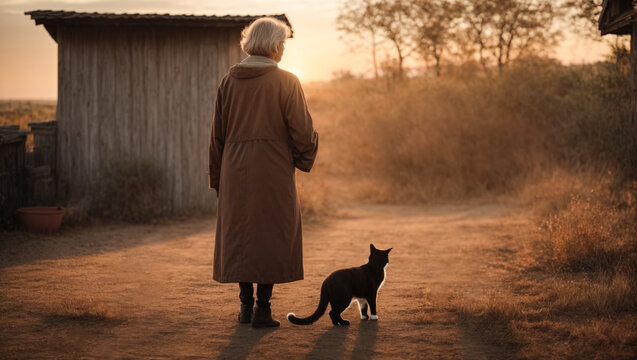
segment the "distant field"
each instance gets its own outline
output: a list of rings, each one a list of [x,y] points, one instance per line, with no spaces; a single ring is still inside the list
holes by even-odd
[[[0,126],[12,125],[16,124],[21,126],[19,128],[28,129],[28,123],[30,122],[54,120],[56,112],[56,100],[22,100],[18,101],[10,100],[0,100]]]
[[[21,129],[29,129],[28,123],[33,122],[55,120],[56,114],[56,100],[0,100],[0,126],[15,125],[19,125]],[[26,147],[29,152],[32,149],[33,143],[32,135],[28,135],[26,143]]]

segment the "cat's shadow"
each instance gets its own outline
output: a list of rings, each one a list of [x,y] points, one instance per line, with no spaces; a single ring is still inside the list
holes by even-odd
[[[357,336],[352,353],[351,359],[370,359],[374,351],[375,344],[377,337],[379,329],[377,321],[366,321],[359,324]]]
[[[327,330],[318,338],[310,352],[306,355],[305,359],[333,359],[346,358],[345,353],[345,343],[348,333],[357,332],[356,338],[351,356],[352,359],[366,359],[372,356],[378,332],[378,323],[375,321],[366,321],[360,323],[357,328],[354,324],[347,326],[335,326]]]
[[[305,359],[309,360],[312,359],[339,359],[344,357],[345,344],[345,340],[350,329],[344,326],[333,326],[323,333],[316,341],[311,351],[306,355]]]

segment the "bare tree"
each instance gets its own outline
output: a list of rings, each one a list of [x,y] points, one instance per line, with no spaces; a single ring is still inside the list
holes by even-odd
[[[489,63],[495,62],[499,71],[513,58],[521,55],[532,50],[541,51],[543,47],[553,45],[559,32],[554,27],[554,20],[560,13],[551,0],[465,0],[467,10],[464,14],[465,20],[469,27],[470,35],[476,48],[482,66],[487,72]]]
[[[445,51],[451,46],[451,42],[455,39],[462,8],[462,3],[445,0],[412,0],[413,9],[412,14],[414,21],[414,41],[419,51],[426,62],[429,57],[433,57],[437,77],[440,76],[441,59]]]
[[[369,36],[371,43],[372,59],[375,79],[379,77],[377,57],[377,34],[378,30],[377,21],[377,10],[376,1],[372,0],[354,0],[343,2],[336,21],[338,30],[350,36],[363,37]]]
[[[437,75],[440,76],[441,58],[453,48],[464,53],[467,58],[477,58],[485,71],[495,64],[500,72],[511,60],[528,52],[538,52],[549,46],[553,45],[558,35],[554,22],[563,7],[551,0],[352,0],[343,2],[337,20],[338,29],[347,35],[371,40],[371,49],[375,77],[379,77],[378,49],[389,50],[396,53],[396,61],[385,61],[386,64],[396,63],[396,77],[404,79],[404,62],[417,49],[426,63],[433,58]],[[564,0],[584,3],[588,0]]]
[[[598,24],[598,20],[601,12],[603,0],[566,0],[563,5],[566,11],[570,13],[570,19],[577,25],[581,25],[582,21],[584,24],[585,32],[589,34],[594,33],[599,38]]]
[[[404,60],[411,55],[416,48],[413,41],[413,18],[411,2],[406,0],[383,0],[376,3],[376,7],[377,19],[376,24],[380,35],[390,42],[396,51],[397,59],[397,76],[400,80],[404,78]]]

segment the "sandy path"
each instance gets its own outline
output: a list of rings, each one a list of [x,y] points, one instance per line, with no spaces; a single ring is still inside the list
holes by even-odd
[[[481,296],[506,287],[508,243],[530,232],[531,225],[526,215],[509,205],[482,204],[417,207],[389,206],[355,206],[342,210],[339,216],[322,225],[306,226],[304,248],[305,281],[274,286],[273,315],[283,322],[281,328],[274,330],[257,330],[235,323],[238,304],[238,286],[211,281],[214,222],[211,218],[173,221],[166,225],[104,226],[67,230],[55,236],[14,235],[0,239],[0,311],[3,323],[0,329],[0,358],[217,358],[230,359],[253,358],[328,359],[349,358],[463,358],[508,357],[507,349],[481,343],[480,336],[460,327],[452,314],[435,305],[458,293],[468,296]],[[320,285],[325,276],[336,269],[365,263],[371,241],[379,248],[393,247],[387,280],[379,295],[379,322],[361,322],[354,305],[342,315],[353,323],[350,327],[333,327],[327,314],[312,326],[302,327],[290,324],[284,317],[289,311],[305,316],[315,309]],[[68,315],[88,311],[89,315],[76,319]]]

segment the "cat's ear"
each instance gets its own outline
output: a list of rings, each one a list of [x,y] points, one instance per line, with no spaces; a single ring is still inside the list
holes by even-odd
[[[384,251],[387,253],[389,253],[392,249],[393,248],[390,248]]]
[[[376,250],[377,250],[373,244],[370,244],[370,252],[372,252]]]

